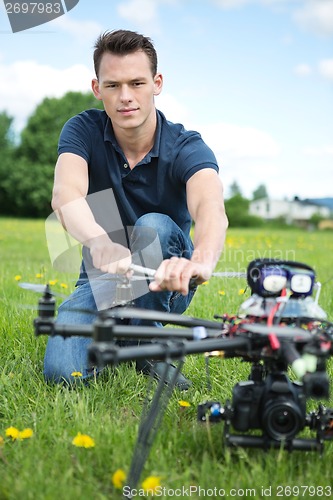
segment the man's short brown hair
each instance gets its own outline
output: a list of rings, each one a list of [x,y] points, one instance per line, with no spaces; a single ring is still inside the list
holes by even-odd
[[[125,30],[115,30],[113,31],[107,31],[100,35],[96,41],[94,48],[94,66],[97,79],[99,73],[100,65],[103,54],[109,52],[118,55],[126,55],[140,50],[146,53],[149,59],[153,78],[157,72],[157,53],[150,38],[144,36],[136,32]]]

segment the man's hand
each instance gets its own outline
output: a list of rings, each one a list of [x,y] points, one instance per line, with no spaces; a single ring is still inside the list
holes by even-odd
[[[129,249],[117,243],[112,242],[107,235],[103,235],[94,238],[88,242],[88,244],[94,267],[105,273],[116,274],[125,274],[129,269],[132,261],[131,254]]]
[[[196,284],[200,284],[209,279],[213,271],[206,265],[194,262],[184,258],[172,257],[171,259],[167,259],[163,261],[157,270],[154,277],[154,281],[150,283],[149,287],[151,291],[157,292],[162,291],[177,291],[186,296],[189,292],[189,283],[192,278]]]

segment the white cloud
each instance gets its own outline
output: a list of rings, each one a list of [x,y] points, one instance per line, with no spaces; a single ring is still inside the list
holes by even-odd
[[[244,127],[223,122],[204,124],[199,125],[187,107],[171,94],[166,94],[162,93],[156,100],[156,107],[163,112],[170,121],[183,123],[186,128],[196,130],[200,133],[207,144],[208,144],[223,163],[230,160],[235,161],[254,160],[265,160],[275,158],[280,154],[280,146],[269,133],[252,127]]]
[[[174,97],[170,94],[166,93],[161,93],[155,100],[157,108],[165,114],[167,119],[173,122],[182,123],[188,128],[188,124],[190,123],[190,115],[187,108]]]
[[[322,157],[325,156],[329,157],[333,157],[333,144],[331,145],[326,145],[321,147],[313,148],[315,147],[310,148],[306,148],[304,151],[305,154],[311,156],[318,156]]]
[[[86,66],[79,64],[60,70],[47,65],[42,65],[33,60],[27,61],[17,61],[11,64],[7,65],[0,63],[0,110],[6,110],[9,115],[15,118],[15,127],[18,131],[23,127],[27,118],[34,110],[36,106],[46,97],[60,97],[69,91],[77,91],[86,92],[90,90],[90,85],[93,74]]]
[[[305,77],[311,74],[312,73],[312,69],[309,65],[304,63],[301,63],[294,67],[294,73],[299,76],[304,77]]]
[[[319,62],[317,68],[319,74],[323,77],[333,83],[333,59],[325,59],[320,61]],[[300,63],[294,67],[294,73],[301,77],[306,77],[310,75],[313,71],[310,65],[304,63]]]
[[[291,6],[295,5],[295,2],[304,1],[307,0],[212,0],[214,4],[225,9],[241,7],[247,5],[258,5],[271,6],[275,7],[284,6],[290,4]]]
[[[329,36],[333,34],[333,0],[212,0],[213,4],[225,9],[239,8],[248,5],[258,5],[276,8],[282,7],[292,9],[292,16],[296,22],[304,28],[317,34]]]
[[[117,12],[120,17],[132,23],[143,31],[148,32],[152,35],[160,33],[160,26],[158,10],[161,4],[177,7],[183,0],[123,0],[117,7]]]
[[[255,1],[257,4],[256,0],[214,0],[213,1],[217,6],[225,9],[241,7],[247,4],[253,3],[253,1]]]
[[[250,127],[243,127],[226,123],[215,123],[210,125],[202,126],[200,132],[205,140],[215,152],[218,155],[225,161],[225,159],[241,160],[269,158],[278,156],[280,149],[276,141],[266,132]]]
[[[306,29],[320,35],[327,35],[325,36],[333,35],[333,4],[332,0],[304,0],[304,5],[299,9],[294,12],[294,17],[297,22]]]
[[[239,184],[245,196],[251,196],[253,191],[261,183],[265,183],[268,187],[272,179],[278,179],[281,175],[281,170],[278,165],[278,159],[280,151],[280,146],[267,132],[250,127],[244,127],[222,122],[212,123],[204,125],[194,118],[186,107],[172,95],[162,93],[156,100],[157,108],[166,114],[168,120],[183,123],[186,128],[196,130],[200,133],[205,141],[214,152],[220,167],[220,173],[226,192],[235,179]]]
[[[139,26],[143,29],[149,29],[149,32],[152,33],[158,31],[158,13],[157,13],[159,2],[156,0],[127,0],[129,1],[120,4],[117,8],[118,15],[123,18],[129,21],[134,23]]]
[[[263,183],[268,187],[281,172],[277,164],[280,148],[276,141],[266,132],[250,127],[242,127],[227,123],[216,123],[204,126],[198,129],[206,143],[211,147],[215,154],[220,168],[220,175],[228,195],[228,189],[235,180],[241,188],[242,193],[246,196],[251,196],[253,191],[257,188],[259,184]]]
[[[78,21],[74,20],[71,16],[67,14],[56,19],[52,21],[52,25],[56,26],[57,28],[70,35],[74,38],[76,42],[81,43],[85,43],[89,40],[94,40],[100,33],[104,31],[102,25],[96,22],[92,21]]]
[[[281,8],[291,10],[292,16],[297,23],[306,29],[321,35],[333,35],[333,0],[210,0],[212,4],[223,9],[228,9],[241,8],[246,6],[257,5],[265,7],[269,7],[275,10]],[[145,29],[149,29],[152,32],[159,32],[158,13],[159,5],[164,4],[176,5],[175,0],[124,0],[117,8],[119,16]]]
[[[321,61],[320,61],[318,66],[319,70],[319,73],[325,78],[332,82],[333,82],[333,59],[326,59]]]

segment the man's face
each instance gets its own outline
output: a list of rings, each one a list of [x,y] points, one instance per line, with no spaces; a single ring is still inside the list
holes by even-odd
[[[131,54],[121,56],[110,53],[105,53],[102,57],[100,67],[98,80],[94,79],[92,83],[92,88],[96,98],[103,101],[105,110],[112,122],[114,127],[125,129],[137,128],[143,125],[146,121],[155,111],[154,96],[159,94],[162,89],[162,74],[157,74],[153,78],[148,57],[143,51],[138,51]]]

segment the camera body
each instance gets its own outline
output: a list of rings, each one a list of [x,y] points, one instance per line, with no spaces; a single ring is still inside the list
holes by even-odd
[[[315,398],[328,397],[329,381],[326,373],[321,370],[305,376],[303,382],[291,381],[286,372],[275,368],[258,363],[253,363],[249,380],[237,383],[234,387],[232,393],[232,399],[222,406],[220,402],[210,401],[198,405],[198,420],[202,422],[216,423],[225,421],[224,433],[225,443],[230,446],[256,447],[264,449],[285,447],[290,450],[296,449],[306,451],[316,450],[322,452],[324,440],[333,438],[332,425],[333,410],[320,406],[317,412],[306,413],[306,402],[308,397]],[[299,438],[299,434],[306,426],[317,433],[315,438]],[[248,433],[257,430],[261,431],[260,435]],[[231,429],[236,432],[232,434]]]
[[[243,433],[253,430],[262,430],[263,436],[269,440],[282,441],[291,441],[306,426],[306,397],[303,385],[297,382],[292,382],[284,372],[274,372],[268,374],[266,378],[259,380],[251,379],[237,383],[233,388],[232,401],[227,403],[224,407],[218,402],[209,401],[198,406],[198,421],[208,421],[212,423],[224,420],[236,431]]]
[[[231,422],[234,429],[240,432],[246,432],[252,429],[262,429],[263,433],[271,439],[280,440],[289,440],[293,438],[304,428],[306,420],[306,400],[302,384],[295,382],[291,382],[285,373],[281,372],[267,374],[266,380],[258,382],[253,380],[237,383],[233,389],[232,404],[232,417]]]

